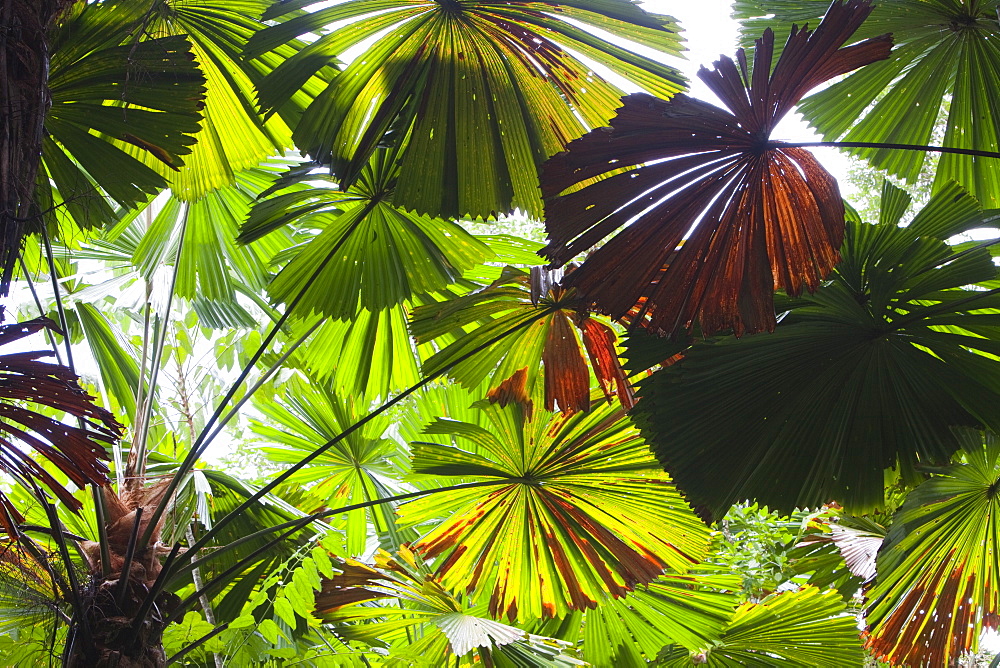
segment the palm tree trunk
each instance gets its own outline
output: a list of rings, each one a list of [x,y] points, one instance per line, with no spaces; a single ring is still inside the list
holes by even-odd
[[[48,31],[63,11],[73,4],[74,0],[0,0],[0,297],[7,294],[27,221],[38,212],[31,210],[44,133],[44,120],[51,103],[48,86],[49,60]]]

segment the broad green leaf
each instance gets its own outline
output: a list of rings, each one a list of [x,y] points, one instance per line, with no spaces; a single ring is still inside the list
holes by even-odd
[[[805,587],[799,590],[776,594],[758,603],[746,603],[738,608],[726,630],[717,642],[699,652],[691,652],[675,647],[666,648],[656,666],[663,668],[678,668],[698,664],[721,668],[735,668],[739,666],[783,666],[805,668],[839,668],[864,665],[864,655],[855,618],[847,612],[845,604],[835,591],[822,592],[814,587]]]
[[[890,32],[897,47],[888,60],[868,66],[805,100],[800,107],[806,119],[828,140],[879,142],[925,145],[933,143],[939,124],[944,124],[943,146],[1000,151],[1000,51],[1000,23],[997,18],[997,0],[887,0],[877,3],[872,15],[854,36],[859,39]],[[942,154],[935,176],[935,192],[955,181],[961,183],[990,208],[1000,204],[1000,179],[997,159]],[[768,26],[811,23],[823,14],[829,3],[824,0],[741,0],[734,6],[734,14],[745,21],[744,40]],[[927,153],[886,149],[851,149],[877,166],[914,184],[923,167]]]
[[[595,27],[616,37],[673,54],[680,52],[674,21],[647,13],[626,0],[588,0],[503,3],[488,1],[439,2],[351,0],[296,16],[253,37],[248,48],[252,55],[264,53],[299,35],[312,31],[321,36],[264,80],[261,97],[269,107],[280,104],[291,90],[288,82],[300,79],[371,36],[377,39],[345,68],[307,109],[294,133],[295,143],[319,163],[327,165],[345,189],[353,185],[376,148],[385,141],[403,143],[400,178],[392,203],[430,215],[486,217],[518,208],[536,215],[541,212],[536,165],[591,128],[604,125],[613,113],[621,93],[570,53],[574,52],[603,65],[657,95],[668,97],[681,89],[683,80],[674,69],[591,34],[587,29]]]
[[[1000,610],[998,546],[1000,507],[996,493],[1000,485],[1000,442],[990,434],[984,442],[980,433],[964,434],[964,448],[957,463],[934,472],[931,478],[912,491],[895,515],[884,545],[878,554],[876,582],[866,591],[869,640],[866,645],[877,655],[895,665],[949,665],[968,652],[976,652],[983,629]]]
[[[655,658],[665,645],[676,643],[693,651],[708,645],[720,636],[732,617],[739,600],[732,592],[740,590],[739,577],[691,573],[687,575],[665,575],[646,586],[638,588],[623,599],[609,600],[580,616],[581,629],[578,635],[582,642],[582,655],[591,665],[627,668],[642,668]]]
[[[288,482],[306,488],[312,506],[334,508],[394,496],[402,491],[396,480],[399,476],[399,446],[395,441],[382,437],[392,422],[387,415],[373,421],[339,441],[309,465],[291,476]],[[294,378],[283,385],[280,399],[259,395],[255,403],[265,419],[251,421],[251,429],[264,440],[262,451],[269,460],[282,464],[293,464],[336,437],[363,417],[365,405],[340,396],[320,386]],[[413,536],[400,537],[390,503],[353,511],[346,514],[347,547],[350,554],[360,556],[365,554],[370,525],[378,536],[391,535],[391,543],[397,545]]]
[[[316,231],[294,250],[294,255],[268,288],[273,298],[288,303],[303,298],[297,312],[303,315],[313,312],[341,319],[351,318],[361,308],[376,312],[391,307],[420,294],[441,290],[461,277],[463,272],[494,256],[489,249],[454,223],[411,213],[390,203],[391,194],[397,186],[395,151],[379,151],[351,188],[341,191],[330,188],[301,190],[271,198],[255,208],[243,229],[240,239],[248,242],[265,232],[294,221]]]
[[[120,3],[82,3],[57,27],[53,40],[49,79],[52,103],[44,124],[49,137],[44,141],[43,160],[55,192],[46,194],[50,184],[43,182],[41,195],[55,204],[63,202],[79,225],[87,227],[101,225],[113,219],[100,191],[126,207],[141,202],[164,187],[167,181],[154,169],[122,149],[127,146],[135,153],[168,170],[180,168],[182,156],[189,154],[200,124],[199,108],[205,92],[205,79],[193,60],[190,44],[183,35],[161,35],[137,42],[128,40],[129,22],[142,17],[118,12]]]
[[[77,302],[75,309],[84,333],[84,338],[100,371],[100,381],[103,392],[113,402],[112,406],[121,408],[133,423],[135,419],[135,401],[139,380],[139,370],[136,361],[136,351],[128,344],[121,339],[120,334],[97,308],[89,303]]]
[[[494,620],[485,615],[485,604],[472,605],[467,597],[457,595],[445,588],[416,554],[404,546],[394,557],[382,550],[375,555],[376,568],[350,561],[337,565],[340,573],[323,582],[323,590],[317,597],[317,613],[329,621],[339,622],[383,618],[370,625],[342,627],[344,636],[370,642],[377,639],[390,643],[393,650],[386,665],[395,666],[492,665],[531,668],[565,668],[585,664],[562,654],[571,643],[529,634],[524,630]],[[387,596],[399,601],[399,608],[384,604]]]
[[[656,468],[638,434],[621,411],[604,404],[587,413],[557,416],[538,410],[530,420],[516,404],[505,408],[488,404],[481,407],[491,423],[489,427],[440,419],[425,429],[429,437],[454,437],[465,449],[439,443],[413,443],[413,472],[445,479],[496,481],[496,488],[445,491],[403,504],[398,511],[405,526],[431,523],[432,528],[414,546],[422,555],[437,559],[436,571],[445,586],[475,591],[482,598],[489,598],[491,614],[512,620],[559,616],[572,609],[589,609],[610,597],[621,597],[641,584],[651,582],[667,568],[682,572],[705,554],[708,533],[675,491],[666,474]]]
[[[634,417],[659,458],[691,501],[712,517],[721,517],[732,504],[748,498],[782,510],[818,506],[834,499],[857,513],[884,505],[885,469],[895,468],[907,485],[919,481],[918,466],[946,462],[959,445],[953,426],[1000,425],[995,405],[1000,399],[999,295],[970,285],[995,280],[997,268],[984,248],[955,253],[943,240],[960,231],[989,221],[969,194],[954,186],[935,195],[906,228],[889,219],[878,225],[848,223],[842,258],[829,284],[798,302],[772,334],[739,340],[732,337],[698,341],[683,354],[683,359],[640,382]]]
[[[320,69],[304,81],[278,112],[265,119],[258,109],[257,86],[266,75],[305,45],[295,40],[251,61],[241,54],[250,37],[267,26],[259,17],[271,4],[270,0],[165,0],[161,10],[153,14],[146,29],[155,34],[182,36],[189,42],[194,61],[206,79],[205,93],[201,109],[202,127],[192,151],[179,171],[172,174],[153,162],[148,164],[168,178],[174,195],[182,200],[194,201],[219,188],[230,185],[239,171],[254,167],[268,157],[281,154],[292,147],[291,131],[288,124],[294,122],[303,108],[322,90],[331,72]]]

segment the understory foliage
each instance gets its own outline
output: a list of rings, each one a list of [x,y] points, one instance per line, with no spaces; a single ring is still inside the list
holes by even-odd
[[[682,25],[631,0],[0,0],[0,480],[0,666],[462,666],[560,668],[579,666],[958,666],[972,663],[982,635],[1000,621],[1000,273],[1000,13],[994,0],[737,0],[743,48],[698,72],[722,107],[692,97],[678,69]],[[879,174],[881,192],[853,204],[806,144],[781,140],[778,123],[794,112]]]

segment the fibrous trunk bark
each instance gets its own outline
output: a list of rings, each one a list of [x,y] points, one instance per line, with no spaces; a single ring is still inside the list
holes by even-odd
[[[49,61],[49,32],[59,16],[75,0],[0,0],[0,296],[6,295],[27,223],[39,213],[33,210],[33,196],[40,161],[45,117],[51,104],[48,85]]]

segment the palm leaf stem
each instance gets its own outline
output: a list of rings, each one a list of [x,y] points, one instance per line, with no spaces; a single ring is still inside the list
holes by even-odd
[[[54,530],[52,536],[56,543],[61,558],[66,569],[68,584],[68,593],[74,612],[73,617],[78,620],[78,627],[70,627],[71,631],[67,640],[64,652],[64,659],[73,656],[76,638],[75,629],[78,628],[82,636],[84,655],[88,662],[92,662],[97,659],[93,655],[94,648],[90,626],[82,602],[80,585],[63,533],[63,525],[54,506],[46,498],[44,493],[33,481],[29,481],[36,497],[41,504],[51,526]]]
[[[182,615],[185,608],[216,586],[225,583],[230,576],[241,571],[259,555],[311,523],[331,516],[387,503],[402,501],[438,493],[517,483],[529,483],[527,478],[502,478],[501,479],[463,483],[445,487],[419,490],[390,497],[371,500],[334,509],[322,511],[261,530],[228,544],[193,562],[174,575],[174,579],[190,568],[199,566],[205,562],[236,547],[240,544],[283,529],[289,529],[268,542],[208,582],[199,590],[190,595],[177,606],[166,620],[167,624]]]
[[[41,233],[46,257],[50,272],[55,301],[66,348],[68,367],[75,373],[68,323],[58,283],[56,270],[52,248],[46,228],[42,226]],[[97,528],[99,549],[101,553],[102,575],[106,577],[110,574],[110,552],[104,520],[105,510],[103,496],[97,486],[93,485],[91,489],[97,515]],[[54,336],[48,332],[58,363],[62,363]],[[86,432],[87,424],[83,416],[79,416],[77,420],[79,427]],[[32,287],[32,283],[23,262],[23,256],[18,256],[26,278]],[[65,559],[68,572],[72,573],[72,566],[66,549]],[[33,287],[31,289],[42,316],[45,316]],[[116,442],[114,448],[119,447]],[[55,527],[62,525],[51,525]]]
[[[41,302],[36,289],[29,273],[23,259],[23,253],[17,257],[22,273],[26,281],[34,302],[39,312],[39,316],[46,317],[46,312]],[[62,359],[60,350],[54,336],[47,327],[44,331],[46,339],[52,348],[58,364],[62,366]]]
[[[152,309],[151,300],[152,285],[150,281],[145,281],[145,295],[146,299],[143,316],[143,330],[138,379],[135,402],[136,412],[134,428],[138,434],[142,429],[141,420],[144,413],[143,408],[145,404],[146,380],[146,370],[149,359],[151,316]],[[119,461],[116,461],[116,474],[119,490],[124,490],[124,468]]]
[[[295,297],[288,305],[284,313],[273,325],[230,388],[217,406],[189,451],[170,480],[162,498],[153,511],[149,525],[143,536],[143,540],[148,542],[155,526],[164,512],[181,479],[194,465],[198,458],[211,442],[208,436],[211,432],[213,438],[218,432],[213,430],[227,404],[231,401],[240,387],[256,364],[268,348],[317,278],[357,228],[369,211],[364,211],[344,233],[327,257],[323,259]],[[378,203],[374,201],[366,204],[365,208],[369,210]],[[238,511],[242,511],[248,504],[241,505]],[[198,550],[205,543],[199,541]]]
[[[40,525],[25,524],[19,525],[19,529],[23,531],[32,531],[52,536],[54,530],[49,527]],[[64,530],[62,532],[63,536],[75,541],[83,541],[87,539]]]
[[[75,368],[70,341],[68,323],[62,301],[54,258],[52,248],[46,226],[41,226],[41,234],[46,258],[49,268],[54,297],[65,346],[67,358],[67,365],[75,374]]]
[[[215,428],[215,432],[208,437],[209,442],[217,436],[230,420],[238,414],[240,410],[253,396],[258,389],[263,385],[280,369],[282,364],[324,323],[321,318],[298,339],[289,346],[281,355],[265,372],[261,377],[232,408],[225,416],[221,418]]]
[[[212,629],[212,630],[190,644],[186,646],[171,656],[166,661],[166,665],[170,665],[181,659],[189,653],[220,633],[228,629],[229,623],[227,622]]]
[[[53,586],[53,591],[60,592],[68,592],[69,586],[59,573],[53,569],[47,556],[37,544],[27,536],[23,535],[17,537],[19,545],[34,558],[36,562],[42,566],[51,578]],[[63,535],[69,535],[64,530]],[[47,532],[50,529],[46,527]]]
[[[97,525],[99,547],[101,555],[101,565],[102,575],[105,579],[110,576],[110,565],[111,561],[110,548],[107,536],[106,511],[105,501],[100,489],[95,485],[91,486],[92,495],[95,506]]]
[[[276,477],[215,523],[190,549],[198,550],[209,542],[219,530],[265,495],[281,484],[293,474],[319,457],[337,443],[418,390],[445,374],[455,366],[520,330],[547,316],[547,312],[542,312],[502,332],[419,381],[345,429]]]
[[[127,584],[131,569],[132,562],[135,555],[135,551],[143,508],[141,506],[135,509],[135,518],[126,549],[123,566],[117,584],[115,596],[116,604],[120,610],[124,603],[124,598],[127,591]]]
[[[862,148],[906,150],[947,153],[1000,159],[1000,152],[964,148],[911,144],[875,142],[842,141],[796,142],[769,141],[764,148],[769,149],[825,147],[844,148]]]
[[[138,453],[134,459],[130,453],[126,469],[126,487],[138,484],[145,470],[149,427],[152,416],[153,400],[153,389],[156,385],[161,364],[163,349],[166,342],[166,327],[161,325],[161,317],[156,313],[154,320],[153,354],[149,372],[150,376],[148,386],[141,409],[137,403],[137,411],[142,411],[135,440],[132,447],[133,452],[138,445]],[[164,323],[169,317],[172,306],[188,224],[190,208],[185,206],[178,243],[174,258],[174,266],[163,319]],[[143,534],[143,546],[148,544],[155,526],[151,524]],[[158,516],[153,518],[154,523],[158,520]]]

